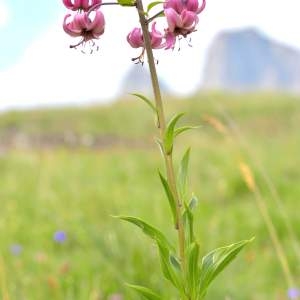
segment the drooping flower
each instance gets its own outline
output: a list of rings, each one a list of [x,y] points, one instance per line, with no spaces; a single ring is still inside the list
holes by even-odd
[[[187,34],[192,33],[195,29],[195,28],[198,23],[199,19],[196,13],[189,11],[185,9],[179,14],[173,9],[171,8],[167,8],[169,9],[165,9],[165,15],[167,20],[168,26],[168,32],[174,33],[176,35],[181,35],[185,37],[186,37]]]
[[[72,20],[68,22],[68,20],[71,14],[67,14],[64,19],[63,26],[64,31],[68,34],[73,37],[82,37],[82,39],[79,43],[75,45],[69,47],[75,47],[79,45],[94,39],[98,39],[104,32],[105,26],[105,21],[103,13],[99,10],[97,10],[93,19],[90,18],[87,12],[82,12],[74,15]]]
[[[191,33],[194,32],[199,20],[198,14],[204,10],[206,4],[206,0],[203,1],[200,7],[198,0],[167,0],[164,4],[164,13],[167,21],[168,27],[165,31],[165,35],[166,41],[165,49],[173,49],[175,45],[177,37],[181,36],[185,37]]]
[[[183,10],[179,15],[173,8],[165,9],[165,15],[168,23],[168,27],[165,31],[165,36],[166,40],[165,49],[173,49],[175,46],[176,40],[179,35],[185,37],[189,34],[195,31],[196,26],[199,20],[197,14],[191,11]]]
[[[65,242],[66,242],[67,238],[67,235],[65,231],[59,230],[60,231],[56,231],[53,236],[53,240],[58,243],[61,244]]]
[[[127,36],[127,40],[131,47],[136,48],[145,47],[144,42],[144,40],[141,28],[134,28]],[[154,49],[159,49],[164,47],[164,43],[163,40],[164,36],[161,32],[156,29],[156,22],[153,22],[151,27],[151,31],[149,32],[151,41],[151,47]]]
[[[87,11],[89,10],[96,5],[101,4],[101,0],[63,0],[63,4],[69,9],[70,9],[74,11],[80,10]]]

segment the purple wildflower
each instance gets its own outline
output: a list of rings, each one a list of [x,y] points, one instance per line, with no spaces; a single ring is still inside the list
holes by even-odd
[[[16,256],[20,255],[22,253],[23,247],[19,244],[13,244],[10,246],[10,250],[11,254],[15,255]]]
[[[64,244],[62,243],[66,242],[67,238],[67,235],[65,231],[63,231],[59,230],[61,231],[56,231],[53,236],[54,241],[60,244]]]
[[[300,298],[300,289],[294,288],[290,288],[288,291],[288,299],[298,299],[299,296]]]

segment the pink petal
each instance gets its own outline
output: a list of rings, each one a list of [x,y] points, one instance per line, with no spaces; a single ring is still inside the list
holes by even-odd
[[[200,13],[205,9],[206,5],[206,0],[202,0],[202,4],[201,7],[198,8],[197,13],[198,15]]]
[[[181,13],[181,12],[184,8],[184,4],[182,0],[167,0],[164,5],[165,10],[167,8],[173,8],[177,13]]]
[[[75,29],[78,29],[83,30],[87,29],[88,25],[89,25],[90,21],[86,13],[79,13],[75,15],[74,18],[73,22],[72,22]]]
[[[74,5],[71,0],[63,0],[63,4],[67,7],[66,8],[74,10],[72,9],[74,9]]]
[[[81,1],[80,6],[84,11],[87,11],[89,9],[90,5],[89,4],[89,0],[78,0]]]
[[[190,11],[184,10],[181,15],[183,26],[181,26],[185,29],[188,29],[194,27],[198,22],[198,17],[194,12]]]
[[[165,15],[167,20],[168,26],[168,28],[170,32],[174,32],[174,31],[176,27],[180,27],[182,26],[182,22],[181,18],[176,11],[172,8],[168,8],[164,10]]]
[[[73,28],[72,24],[73,24],[72,22],[68,23],[67,24],[67,20],[71,15],[72,14],[67,14],[64,18],[63,24],[63,28],[66,33],[73,37],[77,37],[80,36],[82,31],[79,29],[77,29]]]
[[[144,43],[142,33],[140,28],[134,28],[127,36],[127,40],[130,45],[134,48],[138,48],[143,47]]]
[[[176,37],[173,33],[169,32],[167,32],[166,37],[165,35],[166,41],[165,45],[166,45],[165,49],[167,50],[170,49],[174,49],[174,48],[176,41]]]
[[[153,22],[152,27],[151,26],[152,31],[150,32],[151,40],[151,45],[153,49],[157,49],[165,47],[163,43],[162,45],[163,35],[160,31],[156,30],[155,25],[156,27],[156,22]]]
[[[88,30],[93,30],[92,31],[93,35],[98,37],[104,33],[105,25],[105,21],[103,13],[99,10],[95,12],[97,13],[96,14],[94,19],[90,25],[90,29],[88,26]]]
[[[199,5],[199,4],[198,0],[188,0],[186,4],[186,9],[190,11],[197,12]]]

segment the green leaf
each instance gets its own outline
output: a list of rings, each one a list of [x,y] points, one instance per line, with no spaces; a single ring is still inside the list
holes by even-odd
[[[187,281],[189,288],[190,293],[192,297],[192,299],[196,298],[197,293],[199,286],[199,276],[200,270],[198,265],[199,255],[199,246],[197,243],[193,242],[188,248],[187,253]]]
[[[178,121],[184,114],[185,113],[179,113],[172,118],[168,124],[167,127],[164,139],[164,146],[166,154],[171,154],[173,147],[174,138],[174,134],[175,126]]]
[[[176,203],[168,183],[164,176],[159,172],[159,176],[165,191],[166,195],[168,199],[172,214],[175,227],[176,227],[177,223],[176,210]]]
[[[183,157],[181,161],[178,173],[177,183],[178,187],[179,194],[182,200],[185,197],[187,188],[187,178],[188,168],[190,153],[190,148],[188,148]]]
[[[126,216],[117,216],[117,218],[127,221],[137,226],[142,229],[145,234],[151,238],[156,241],[158,247],[160,258],[162,270],[164,275],[166,279],[170,280],[175,287],[182,290],[182,281],[179,276],[180,273],[175,270],[171,262],[171,252],[175,252],[174,247],[170,244],[166,238],[159,230],[140,219],[134,217]]]
[[[161,246],[171,250],[174,251],[174,248],[169,242],[162,232],[157,229],[154,227],[148,224],[144,221],[138,218],[129,216],[115,216],[118,218],[122,220],[124,220],[133,224],[139,227],[147,236],[156,241],[158,245],[162,245]]]
[[[204,297],[207,291],[207,289],[210,284],[215,278],[237,255],[244,247],[246,245],[254,239],[246,240],[227,246],[216,249],[207,254],[202,260],[201,272],[200,281],[200,297]]]
[[[158,243],[159,252],[160,256],[161,266],[163,273],[166,279],[170,281],[175,287],[181,291],[184,291],[182,279],[181,281],[180,277],[181,271],[180,267],[178,270],[177,265],[174,269],[174,256],[171,255],[169,250],[159,244]]]
[[[161,11],[161,13],[156,15],[156,18],[161,17],[165,17],[165,15],[164,11]]]
[[[120,5],[125,6],[134,6],[135,1],[133,0],[117,0]]]
[[[142,286],[137,285],[125,284],[129,287],[133,289],[140,294],[145,298],[151,300],[163,300],[163,298],[154,292],[150,289]]]
[[[188,205],[185,201],[184,203],[185,209],[183,213],[183,218],[185,233],[187,245],[189,245],[195,241],[194,228],[194,216],[193,211],[197,205],[198,204],[198,200],[196,196],[194,195],[193,195]]]
[[[183,218],[184,224],[185,233],[187,244],[188,245],[189,245],[195,241],[194,228],[194,218],[193,213],[189,206],[185,202],[185,210],[183,214]]]
[[[153,1],[155,2],[151,2],[147,7],[147,15],[151,9],[157,5],[164,3],[164,1]]]
[[[176,270],[179,272],[181,271],[181,266],[179,261],[178,258],[173,255],[170,255],[170,261],[173,266],[175,269]]]
[[[148,98],[141,94],[135,93],[130,94],[133,95],[137,97],[143,101],[157,114],[157,110],[155,106]]]
[[[174,134],[175,137],[184,132],[189,130],[196,129],[200,128],[200,126],[181,126],[183,127],[178,127],[180,128],[175,129]]]

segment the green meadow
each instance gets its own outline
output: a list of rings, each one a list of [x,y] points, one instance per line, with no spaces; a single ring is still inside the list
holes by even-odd
[[[176,232],[172,227],[172,218],[157,173],[158,169],[164,171],[161,156],[155,141],[155,119],[148,107],[139,100],[127,98],[105,106],[54,109],[4,113],[0,115],[0,300],[98,300],[102,299],[121,300],[136,300],[141,298],[125,286],[126,282],[148,286],[164,295],[166,299],[176,299],[172,286],[163,278],[155,245],[136,228],[112,216],[129,215],[141,217],[162,230],[172,240],[176,240]],[[203,255],[215,248],[245,239],[256,238],[241,253],[231,266],[222,273],[210,288],[207,300],[285,300],[288,287],[282,268],[266,226],[258,208],[253,193],[247,188],[239,168],[240,163],[246,163],[252,169],[261,199],[265,204],[275,226],[292,274],[300,289],[300,220],[299,216],[300,182],[300,98],[295,96],[263,94],[235,95],[217,94],[198,94],[187,99],[169,99],[166,104],[167,116],[182,111],[186,112],[182,123],[201,126],[178,137],[174,156],[177,163],[186,149],[192,147],[190,165],[190,193],[197,195],[199,202],[196,212],[196,230]],[[53,239],[56,231],[64,231],[68,237],[61,244]]]

